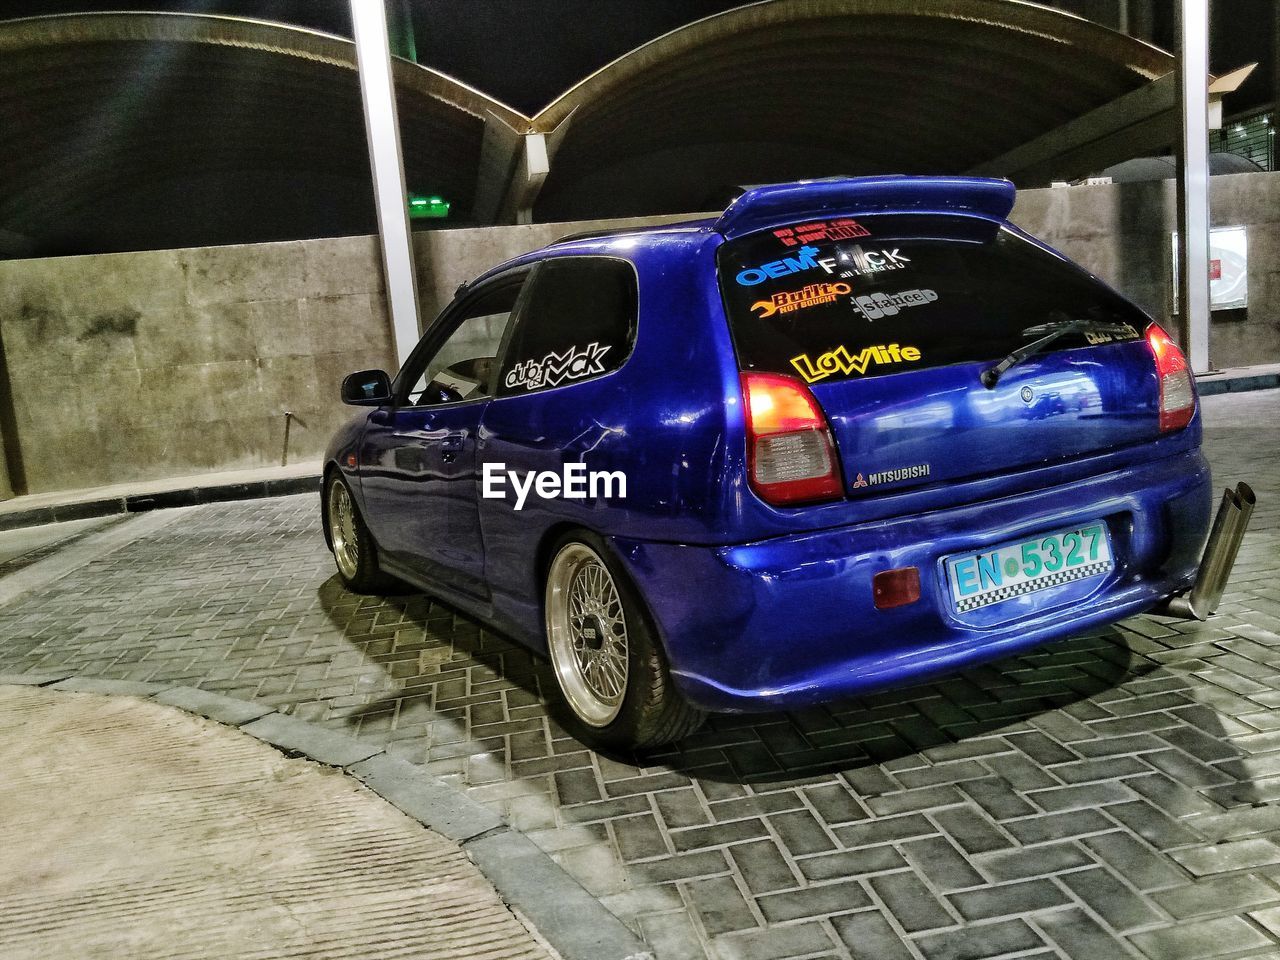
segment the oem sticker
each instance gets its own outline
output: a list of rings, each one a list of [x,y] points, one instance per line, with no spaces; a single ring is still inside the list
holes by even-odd
[[[807,245],[800,248],[793,257],[788,257],[765,263],[759,267],[744,269],[736,275],[737,284],[747,286],[757,285],[771,278],[776,278],[812,269],[820,264],[816,257],[819,251],[817,247]]]
[[[604,373],[605,369],[602,360],[611,347],[592,342],[585,347],[571,346],[561,353],[550,352],[540,360],[519,361],[507,374],[504,381],[507,387],[523,386],[527,390],[557,385],[567,380],[575,380]]]
[[[836,373],[848,375],[854,372],[863,376],[872,364],[885,365],[917,361],[921,359],[920,349],[912,346],[900,346],[896,343],[887,345],[867,346],[854,356],[843,344],[819,356],[815,361],[806,354],[792,358],[791,363],[808,383],[816,383]]]
[[[852,291],[849,284],[842,282],[809,284],[799,290],[774,294],[769,300],[758,301],[751,306],[752,310],[763,311],[758,315],[762,319],[772,316],[777,313],[787,313],[822,304],[834,302],[838,296],[848,294]]]

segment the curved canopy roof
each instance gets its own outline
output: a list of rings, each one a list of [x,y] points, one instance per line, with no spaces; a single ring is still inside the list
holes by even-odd
[[[844,174],[966,171],[1171,71],[1174,60],[1163,51],[1075,16],[1017,0],[764,0],[683,27],[638,48],[586,78],[531,119],[446,75],[403,60],[393,61],[409,190],[441,195],[453,203],[449,223],[493,223],[514,170],[520,133],[544,132],[552,162],[534,212],[540,220],[674,213],[723,207],[740,185]],[[284,24],[196,14],[112,13],[66,15],[0,22],[0,125],[8,148],[0,153],[0,252],[65,253],[366,233],[376,229],[353,42]]]
[[[353,42],[341,38],[280,24],[216,16],[154,13],[112,13],[42,17],[0,23],[0,128],[6,135],[0,157],[0,230],[33,240],[37,252],[63,253],[375,232],[376,226]],[[527,118],[455,80],[404,60],[394,61],[407,181],[411,189],[440,194],[453,202],[453,214],[466,221],[476,190],[486,115],[523,129]]]
[[[1174,58],[1153,46],[1070,14],[1017,0],[767,0],[695,22],[638,48],[573,87],[534,118],[542,131],[566,124],[537,208],[539,219],[655,213],[721,206],[734,185],[841,174],[896,172],[962,173],[1173,70]]]

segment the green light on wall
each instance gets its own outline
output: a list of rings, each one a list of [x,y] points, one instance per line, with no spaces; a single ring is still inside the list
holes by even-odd
[[[449,202],[438,196],[425,196],[410,194],[409,199],[409,213],[410,219],[447,218],[449,214],[451,206]]]

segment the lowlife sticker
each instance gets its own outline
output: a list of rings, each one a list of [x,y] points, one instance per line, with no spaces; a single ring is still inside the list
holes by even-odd
[[[852,354],[844,344],[822,354],[815,361],[805,354],[792,358],[791,363],[808,383],[815,383],[837,373],[848,375],[854,372],[863,376],[872,365],[889,365],[905,362],[913,362],[921,359],[921,351],[916,347],[893,344],[864,347],[858,354]]]
[[[507,387],[523,386],[527,391],[546,386],[555,386],[567,380],[575,380],[604,373],[603,358],[612,347],[593,342],[584,347],[572,345],[560,353],[552,351],[539,360],[529,360],[518,362],[507,374],[504,382]]]
[[[760,310],[759,319],[767,318],[779,313],[789,313],[817,305],[834,302],[838,296],[850,294],[851,288],[849,284],[843,282],[809,284],[798,290],[783,292],[772,295],[770,299],[755,302],[751,307],[752,311]]]

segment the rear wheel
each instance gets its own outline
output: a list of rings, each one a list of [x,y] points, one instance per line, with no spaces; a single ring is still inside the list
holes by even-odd
[[[545,610],[548,645],[558,687],[572,714],[582,738],[602,746],[627,749],[650,747],[679,739],[702,724],[703,714],[685,702],[675,689],[646,609],[634,588],[598,538],[583,532],[566,535],[554,548],[545,586]]]
[[[392,583],[391,579],[378,570],[375,544],[355,504],[349,488],[343,479],[335,474],[328,480],[324,499],[331,546],[339,576],[347,587],[355,592],[372,593],[382,591]]]

